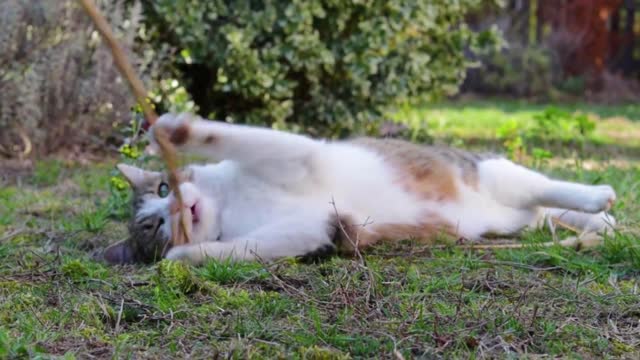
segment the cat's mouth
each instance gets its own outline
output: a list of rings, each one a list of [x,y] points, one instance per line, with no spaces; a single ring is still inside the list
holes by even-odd
[[[195,225],[199,223],[200,222],[199,215],[200,211],[198,202],[195,202],[190,208],[191,215],[192,219],[192,224]]]

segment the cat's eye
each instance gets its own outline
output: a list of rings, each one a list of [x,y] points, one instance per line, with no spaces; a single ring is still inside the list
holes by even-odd
[[[154,227],[154,225],[150,223],[149,223],[147,224],[146,224],[142,226],[143,230],[148,231],[153,229]]]
[[[161,197],[163,198],[168,196],[170,191],[169,186],[166,182],[162,182],[158,187],[157,194]]]

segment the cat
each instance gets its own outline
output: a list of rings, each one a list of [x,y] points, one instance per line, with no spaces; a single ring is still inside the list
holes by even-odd
[[[427,241],[444,234],[474,242],[491,235],[514,235],[527,228],[541,227],[550,216],[586,232],[601,233],[612,229],[616,221],[606,213],[616,201],[616,194],[610,185],[586,185],[551,179],[494,154],[477,154],[455,149],[420,145],[401,140],[363,138],[344,141],[327,141],[275,130],[208,120],[187,113],[165,114],[149,130],[152,148],[157,148],[153,134],[159,127],[168,132],[171,142],[181,151],[207,157],[213,163],[202,165],[189,165],[181,173],[181,190],[191,243],[174,247],[170,246],[171,228],[180,210],[163,174],[121,164],[117,167],[133,187],[134,195],[134,215],[129,225],[131,238],[108,247],[104,258],[111,263],[153,262],[163,257],[198,264],[208,259],[267,260],[365,248],[383,240],[420,239]]]

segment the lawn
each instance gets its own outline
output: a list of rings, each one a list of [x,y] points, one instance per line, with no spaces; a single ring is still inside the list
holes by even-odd
[[[546,231],[527,232],[521,240],[529,246],[516,250],[475,251],[448,246],[432,248],[412,242],[381,246],[366,253],[363,260],[335,257],[319,263],[306,264],[289,258],[272,264],[210,262],[198,269],[166,261],[150,266],[109,267],[92,259],[93,252],[126,236],[126,201],[113,182],[115,159],[87,165],[54,159],[38,162],[31,173],[19,176],[4,174],[0,192],[0,358],[61,356],[65,358],[286,358],[317,359],[366,358],[513,357],[540,355],[586,358],[640,358],[640,299],[638,293],[640,269],[640,188],[640,122],[640,106],[594,106],[577,104],[559,106],[571,112],[578,110],[588,114],[597,127],[579,143],[560,134],[558,138],[527,137],[524,148],[543,147],[552,151],[548,156],[522,155],[522,159],[551,174],[588,183],[611,183],[620,197],[612,212],[622,224],[619,231],[598,248],[583,251],[538,245],[552,237]],[[413,129],[426,127],[431,140],[483,149],[506,150],[505,124],[518,124],[520,130],[535,125],[534,115],[544,112],[547,106],[501,101],[473,101],[408,107],[393,117]]]

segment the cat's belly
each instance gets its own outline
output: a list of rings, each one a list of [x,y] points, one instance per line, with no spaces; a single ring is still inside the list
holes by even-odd
[[[246,235],[260,228],[298,215],[305,211],[313,210],[315,206],[310,204],[309,199],[302,198],[283,192],[271,189],[267,192],[252,194],[255,196],[248,196],[236,197],[233,201],[229,201],[227,206],[221,211],[221,241],[229,240]]]

